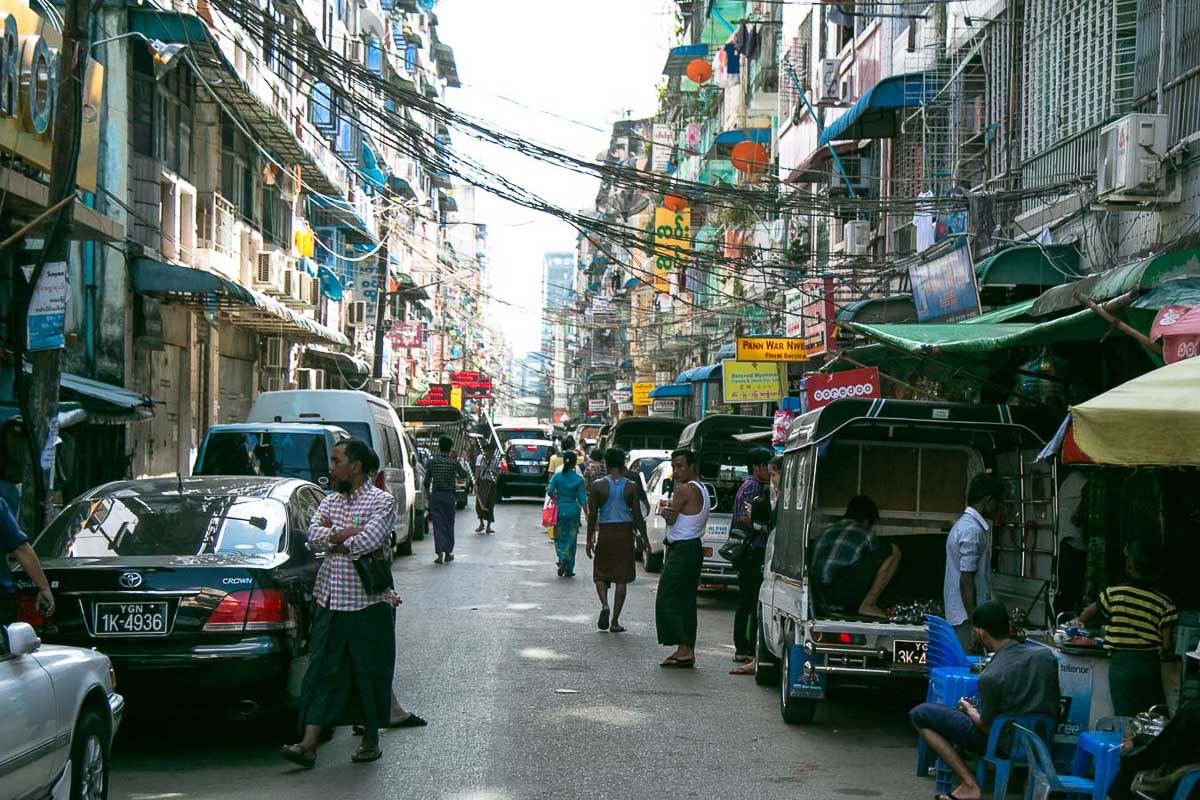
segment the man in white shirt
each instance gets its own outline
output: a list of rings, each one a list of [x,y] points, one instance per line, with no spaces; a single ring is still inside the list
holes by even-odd
[[[944,600],[946,620],[954,626],[965,651],[970,652],[976,648],[970,619],[975,607],[991,599],[990,581],[991,565],[991,520],[1000,508],[1004,497],[1004,484],[995,474],[983,473],[974,477],[969,484],[967,496],[967,508],[951,529],[946,544],[946,564],[944,582]]]

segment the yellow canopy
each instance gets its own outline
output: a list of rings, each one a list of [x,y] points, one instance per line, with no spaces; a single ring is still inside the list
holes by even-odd
[[[1123,384],[1071,409],[1071,434],[1078,449],[1095,463],[1131,466],[1200,466],[1200,358],[1191,358],[1160,368]]]

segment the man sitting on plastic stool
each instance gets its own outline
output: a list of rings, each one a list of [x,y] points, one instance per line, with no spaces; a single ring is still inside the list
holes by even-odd
[[[957,776],[959,783],[949,795],[939,795],[939,800],[976,800],[982,797],[982,791],[959,751],[981,755],[985,754],[992,722],[1000,715],[1011,716],[1038,713],[1057,715],[1060,696],[1057,659],[1049,649],[1030,643],[1019,643],[1010,638],[1008,613],[1001,603],[991,600],[976,607],[971,620],[977,640],[990,652],[996,653],[979,677],[979,708],[968,698],[961,698],[955,708],[937,703],[923,703],[910,710],[910,719],[928,745]]]

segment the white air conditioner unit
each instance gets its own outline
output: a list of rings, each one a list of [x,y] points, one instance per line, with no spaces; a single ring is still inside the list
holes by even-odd
[[[283,271],[283,284],[282,299],[290,303],[298,304],[303,302],[304,290],[304,285],[311,282],[311,278],[303,271],[295,268],[295,261],[288,260],[287,265]]]
[[[348,304],[347,309],[347,325],[356,327],[367,324],[366,316],[367,312],[366,301],[355,301]]]
[[[326,374],[324,370],[303,368],[296,371],[296,380],[298,389],[324,389],[326,386]]]
[[[303,305],[311,306],[316,305],[316,300],[319,295],[319,291],[317,279],[312,278],[306,274],[298,271],[300,288],[299,302]]]
[[[820,61],[819,79],[815,91],[817,105],[827,106],[839,104],[842,99],[839,78],[839,72],[841,64],[840,59],[834,58],[827,58]]]
[[[1169,117],[1165,115],[1147,114],[1130,114],[1102,128],[1099,139],[1097,173],[1097,195],[1101,202],[1135,202],[1161,197],[1167,192],[1164,170],[1167,147]]]
[[[253,278],[254,287],[271,294],[284,294],[284,273],[287,267],[287,257],[283,251],[263,249],[258,252]]]
[[[283,337],[267,337],[266,342],[265,367],[275,369],[279,369],[287,366],[286,347]]]
[[[844,223],[844,250],[847,255],[856,256],[865,256],[870,248],[871,228],[870,222],[865,220],[855,220]]]

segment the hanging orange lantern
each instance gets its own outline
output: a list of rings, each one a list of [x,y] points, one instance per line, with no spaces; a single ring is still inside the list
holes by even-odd
[[[678,213],[688,208],[688,198],[678,195],[669,194],[664,196],[663,203],[664,207],[673,212]]]
[[[752,174],[764,171],[768,165],[770,156],[768,150],[761,143],[750,141],[743,141],[733,146],[731,153],[731,159],[733,167],[741,172]]]
[[[713,74],[713,69],[710,63],[704,59],[695,59],[688,64],[685,71],[688,78],[697,84],[701,84],[705,83],[711,79]]]

